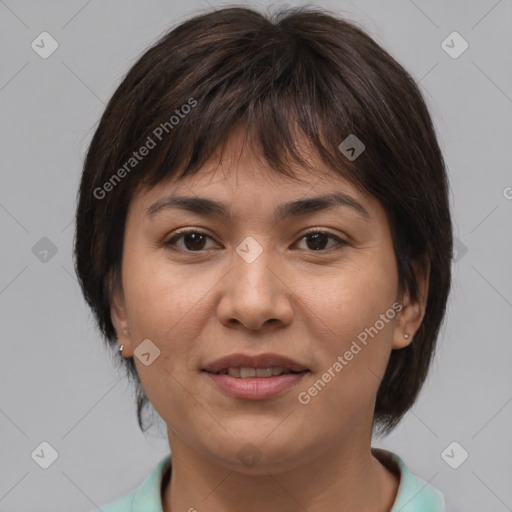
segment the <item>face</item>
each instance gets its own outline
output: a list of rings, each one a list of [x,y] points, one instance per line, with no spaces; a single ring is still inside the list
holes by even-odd
[[[369,443],[376,394],[391,352],[409,343],[422,318],[421,306],[398,294],[398,277],[389,224],[381,204],[312,158],[315,171],[296,167],[297,181],[272,172],[249,148],[241,149],[241,136],[234,132],[222,156],[205,165],[197,175],[163,183],[134,197],[127,213],[122,264],[122,291],[117,292],[111,313],[121,343],[125,344],[123,356],[133,357],[147,396],[168,427],[171,450],[179,445],[229,468],[244,471],[245,456],[253,454],[261,459],[252,471],[287,468],[333,449]],[[168,200],[179,196],[225,203],[226,209],[198,207],[198,203]],[[215,375],[212,363],[233,354],[250,358],[225,361],[229,375]],[[290,361],[279,360],[277,355],[296,362],[295,373],[268,377],[277,367],[291,369]],[[312,199],[335,194],[341,199],[330,206]],[[241,368],[261,368],[256,376]],[[266,354],[270,359],[250,359]],[[298,202],[293,209],[282,205]],[[407,341],[404,332],[412,333]]]

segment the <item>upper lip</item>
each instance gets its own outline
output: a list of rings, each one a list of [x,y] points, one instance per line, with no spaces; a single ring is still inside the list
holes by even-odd
[[[225,356],[214,361],[205,366],[203,370],[211,373],[215,373],[232,368],[258,368],[279,367],[296,372],[300,372],[308,369],[303,365],[285,356],[269,353],[251,356],[246,354],[238,353]]]

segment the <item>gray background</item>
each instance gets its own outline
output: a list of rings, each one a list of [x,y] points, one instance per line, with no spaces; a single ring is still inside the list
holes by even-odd
[[[114,1],[0,1],[0,54],[1,156],[0,223],[2,236],[0,278],[1,343],[0,400],[0,512],[87,511],[137,487],[169,449],[162,424],[143,437],[137,426],[131,388],[114,369],[80,293],[72,263],[75,198],[85,151],[104,106],[126,71],[145,48],[166,30],[201,9],[225,4],[211,0],[126,2]],[[402,455],[410,469],[443,491],[452,511],[512,511],[512,429],[511,342],[512,312],[512,172],[512,66],[512,1],[367,0],[311,2],[340,12],[361,25],[405,66],[420,84],[430,108],[449,169],[457,251],[452,292],[435,362],[418,402],[391,436],[373,442]],[[30,454],[45,440],[58,451],[58,459],[46,471],[36,464]],[[42,59],[30,46],[42,31],[48,31],[60,46],[48,59]],[[450,57],[440,44],[453,31],[458,31],[470,46],[457,60]],[[452,469],[440,455],[451,442],[457,441],[470,455],[458,469]],[[49,241],[38,242],[47,236],[58,252],[41,253]],[[264,9],[270,2],[246,2]],[[462,456],[457,446],[451,460]]]

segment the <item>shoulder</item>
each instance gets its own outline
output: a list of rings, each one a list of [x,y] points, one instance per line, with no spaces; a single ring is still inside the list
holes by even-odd
[[[372,453],[380,459],[386,458],[392,460],[395,464],[400,474],[400,481],[398,491],[391,512],[446,512],[446,506],[444,496],[440,491],[421,478],[409,471],[404,462],[399,456],[386,450],[372,448]]]
[[[168,454],[158,462],[156,466],[141,484],[134,490],[96,509],[90,512],[162,512],[161,491],[162,478],[171,465],[171,456]]]
[[[103,505],[99,508],[93,510],[92,512],[131,512],[133,509],[133,499],[136,491],[133,491],[128,494],[126,494],[112,501],[107,504]]]

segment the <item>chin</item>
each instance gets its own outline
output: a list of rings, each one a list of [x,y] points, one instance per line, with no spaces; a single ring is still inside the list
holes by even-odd
[[[297,446],[297,437],[283,432],[277,435],[277,430],[270,434],[271,430],[259,431],[246,431],[238,437],[232,432],[233,436],[227,443],[226,450],[218,453],[219,457],[224,458],[228,455],[227,461],[232,469],[247,474],[260,474],[264,475],[270,472],[283,471],[295,465],[294,459],[303,460],[301,455],[306,447]]]

